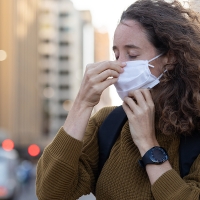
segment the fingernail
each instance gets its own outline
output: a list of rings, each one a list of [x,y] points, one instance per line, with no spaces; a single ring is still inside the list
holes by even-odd
[[[122,62],[122,66],[123,64],[125,67],[126,63],[127,62]]]

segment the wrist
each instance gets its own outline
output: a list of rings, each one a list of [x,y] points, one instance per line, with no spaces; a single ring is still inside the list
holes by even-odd
[[[95,101],[95,97],[94,99],[90,97],[87,97],[87,94],[84,93],[84,95],[82,91],[79,91],[79,92],[75,100],[75,104],[79,105],[80,106],[85,109],[89,108],[92,109],[93,109],[96,104],[98,104],[99,101]]]
[[[168,156],[167,152],[164,148],[156,146],[153,147],[146,152],[143,157],[139,161],[140,166],[144,167],[144,168],[149,164],[160,165],[168,160]]]
[[[89,103],[85,102],[85,101],[78,97],[75,99],[75,100],[71,109],[70,112],[76,112],[78,115],[83,113],[87,112],[91,113],[94,107],[94,106],[89,105]]]
[[[141,142],[139,146],[138,144],[137,146],[140,152],[141,156],[143,156],[147,151],[153,147],[158,146],[160,146],[158,142],[156,141],[158,140],[155,140],[151,141],[145,142],[147,141],[143,142]]]
[[[68,114],[67,118],[63,126],[64,130],[71,136],[81,141],[83,140],[84,135],[86,127],[87,127],[88,121],[91,115],[93,107],[88,107],[76,100],[75,101],[71,109]]]

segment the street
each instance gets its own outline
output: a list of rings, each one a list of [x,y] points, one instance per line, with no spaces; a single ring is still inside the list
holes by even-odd
[[[31,182],[25,185],[22,185],[18,194],[16,198],[13,199],[16,200],[37,200],[37,198],[35,192],[35,179],[33,179],[30,181]]]

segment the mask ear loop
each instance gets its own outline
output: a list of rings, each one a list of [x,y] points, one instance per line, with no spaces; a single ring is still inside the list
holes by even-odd
[[[162,77],[164,72],[160,75],[158,75],[160,76],[156,78],[153,82],[157,81],[161,82],[159,81],[161,77]],[[151,89],[151,87],[149,87],[146,89]]]
[[[163,73],[156,78],[156,80],[160,80],[160,79],[167,70],[165,69]]]
[[[150,64],[149,63],[150,62],[156,59],[164,54],[165,53],[162,53],[153,58],[148,61],[148,63],[149,66],[153,68],[154,68],[154,66]]]
[[[148,65],[149,66],[153,68],[154,68],[154,66],[150,64],[149,63],[150,62],[156,59],[164,54],[165,53],[162,53],[153,58],[148,61]],[[168,70],[164,70],[164,72],[158,77],[157,77],[155,81],[159,80],[163,75],[163,73],[164,73]],[[149,86],[147,89],[151,89]]]
[[[151,67],[154,68],[154,66],[150,64],[147,65]]]
[[[163,73],[159,76],[157,77],[155,81],[159,80],[167,70],[166,68]],[[156,59],[165,53],[162,53],[152,59],[147,62],[150,62]],[[150,64],[147,64],[150,66],[154,68],[154,66]],[[151,88],[150,87],[146,88],[150,90]]]

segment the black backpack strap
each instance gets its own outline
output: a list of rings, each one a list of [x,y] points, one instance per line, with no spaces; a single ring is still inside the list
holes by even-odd
[[[200,153],[200,132],[198,131],[196,131],[191,134],[193,135],[189,135],[187,136],[181,135],[180,142],[179,154],[179,158],[180,172],[182,178],[188,174],[193,163]]]
[[[120,107],[115,108],[107,117],[102,124],[99,129],[98,135],[99,153],[99,172],[98,176],[100,174],[105,162],[108,158],[111,150],[121,131],[123,126],[127,120],[127,117],[125,112],[124,111],[122,106],[118,106]]]
[[[127,120],[127,118],[126,114],[123,109],[122,106],[118,106],[120,107],[115,108],[107,117],[102,124],[99,129],[98,135],[99,153],[99,172],[98,174],[99,176],[104,165],[110,154],[110,152],[115,142],[120,134],[121,130],[123,126]],[[179,154],[179,158],[180,172],[182,178],[188,174],[193,163],[200,153],[200,133],[199,131],[195,131],[191,135],[185,136],[181,135],[180,141]]]

